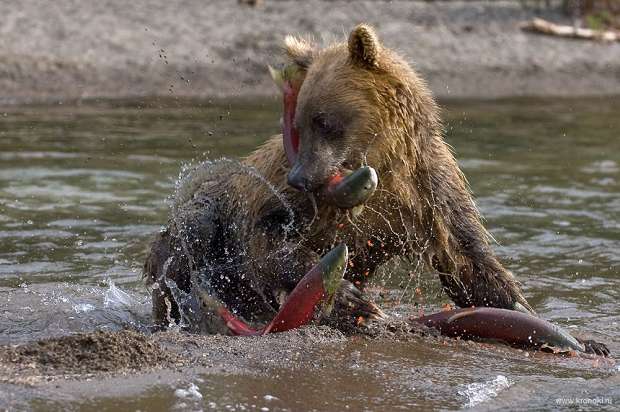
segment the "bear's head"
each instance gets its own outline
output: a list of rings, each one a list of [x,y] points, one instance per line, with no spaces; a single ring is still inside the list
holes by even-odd
[[[380,178],[385,170],[393,172],[402,167],[408,167],[404,174],[410,174],[425,140],[440,132],[441,127],[437,112],[437,107],[426,85],[402,58],[381,44],[373,28],[361,23],[351,32],[347,43],[340,43],[320,49],[308,41],[290,36],[285,40],[287,54],[292,63],[305,72],[305,78],[300,88],[295,113],[295,126],[299,132],[300,142],[297,158],[288,175],[289,185],[303,191],[314,192],[323,186],[329,178],[343,169],[355,169],[364,164],[372,166],[379,172]]]

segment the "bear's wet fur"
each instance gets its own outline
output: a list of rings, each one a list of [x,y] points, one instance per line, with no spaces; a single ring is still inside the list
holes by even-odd
[[[513,276],[496,258],[464,176],[444,139],[439,109],[424,81],[399,55],[383,46],[372,28],[362,23],[352,31],[347,42],[319,48],[306,40],[290,36],[284,40],[288,59],[306,73],[299,93],[295,120],[301,139],[295,170],[298,190],[287,183],[291,169],[284,152],[281,135],[274,136],[241,162],[243,166],[220,167],[217,163],[196,166],[177,190],[168,226],[155,239],[145,265],[145,276],[153,288],[153,313],[157,324],[179,319],[179,309],[165,279],[173,280],[180,290],[198,295],[207,313],[210,299],[222,303],[249,322],[264,322],[274,315],[285,296],[322,255],[341,241],[349,246],[350,260],[339,302],[352,316],[373,314],[373,307],[361,292],[378,267],[396,257],[418,259],[438,273],[445,290],[458,306],[489,306],[532,311]],[[368,164],[377,170],[380,186],[359,215],[340,210],[322,201],[315,193],[331,175],[343,168],[353,169]],[[203,332],[227,332],[212,315],[201,319]],[[277,192],[272,191],[261,179],[271,183]]]

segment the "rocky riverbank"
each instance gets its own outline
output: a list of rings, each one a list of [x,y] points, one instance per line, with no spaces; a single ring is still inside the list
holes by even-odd
[[[137,0],[130,2],[113,0],[85,3],[78,0],[60,0],[52,3],[33,0],[0,3],[0,72],[1,104],[77,100],[91,98],[138,98],[147,96],[212,97],[246,97],[275,95],[276,91],[267,74],[266,65],[277,61],[282,38],[288,33],[311,35],[320,42],[342,40],[354,25],[363,21],[375,25],[384,42],[403,53],[424,75],[437,95],[446,98],[474,97],[489,98],[524,95],[554,95],[563,96],[620,94],[620,43],[603,43],[550,37],[520,31],[519,24],[537,15],[559,23],[567,20],[559,11],[524,9],[519,1],[418,2],[414,1],[318,1],[269,0],[257,7],[244,6],[230,0],[187,0],[179,3],[160,0]]]

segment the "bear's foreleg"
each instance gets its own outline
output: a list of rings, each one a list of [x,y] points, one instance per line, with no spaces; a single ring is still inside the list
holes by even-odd
[[[491,256],[492,261],[482,262],[466,261],[457,267],[451,259],[440,254],[433,257],[433,267],[438,271],[444,290],[459,307],[479,306],[486,306],[523,311],[533,313],[534,311],[527,302],[521,291],[519,284],[510,272],[505,269],[495,258]]]
[[[501,265],[489,244],[490,236],[482,224],[480,215],[475,205],[465,179],[447,145],[438,139],[428,148],[433,152],[427,157],[436,161],[431,165],[420,165],[420,181],[425,183],[426,210],[425,225],[432,244],[431,263],[439,273],[444,289],[458,306],[487,306],[525,311],[535,313],[523,295],[519,284],[510,272]]]

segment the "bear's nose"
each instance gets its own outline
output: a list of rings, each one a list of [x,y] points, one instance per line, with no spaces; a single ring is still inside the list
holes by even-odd
[[[312,185],[309,179],[305,175],[300,165],[296,164],[293,168],[288,174],[287,179],[288,184],[296,189],[300,191],[309,192],[313,190]]]

